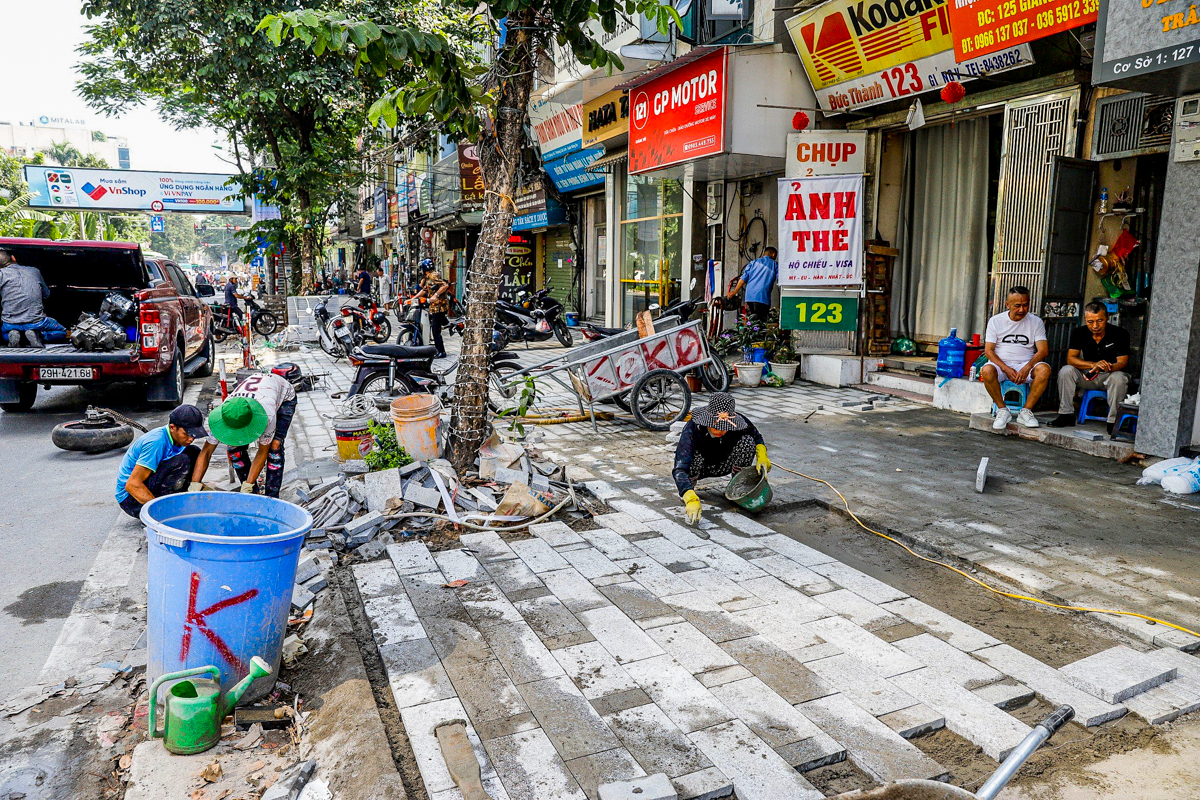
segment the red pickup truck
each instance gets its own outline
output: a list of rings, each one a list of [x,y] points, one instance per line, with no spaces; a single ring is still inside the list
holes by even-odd
[[[68,342],[47,345],[44,349],[0,345],[0,408],[7,412],[28,411],[34,404],[38,385],[92,385],[105,382],[134,381],[146,384],[148,401],[169,406],[182,401],[186,375],[206,376],[212,373],[216,353],[211,333],[211,311],[200,301],[190,281],[172,261],[155,254],[144,254],[137,243],[0,238],[0,247],[12,252],[19,264],[39,268],[51,292],[44,304],[46,314],[70,329],[84,313],[97,314],[105,297],[115,291],[133,300],[135,308],[124,349],[83,352]]]

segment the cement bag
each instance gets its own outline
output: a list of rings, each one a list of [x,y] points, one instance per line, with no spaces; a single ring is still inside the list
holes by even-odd
[[[1170,471],[1163,476],[1161,483],[1163,490],[1175,494],[1191,494],[1200,491],[1200,458],[1197,462],[1176,471]]]
[[[552,506],[553,498],[546,494],[532,490],[529,486],[515,481],[505,493],[495,513],[500,516],[509,516],[532,517],[544,514],[550,510]]]
[[[1144,469],[1141,478],[1137,481],[1137,485],[1159,484],[1165,475],[1174,473],[1193,464],[1193,460],[1185,457],[1179,457],[1160,461]]]

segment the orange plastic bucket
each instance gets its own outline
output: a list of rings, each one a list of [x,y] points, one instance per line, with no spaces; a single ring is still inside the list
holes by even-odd
[[[438,431],[442,407],[438,398],[430,394],[413,394],[399,397],[391,402],[391,414],[398,442],[413,460],[426,461],[438,458],[442,452],[438,442]]]

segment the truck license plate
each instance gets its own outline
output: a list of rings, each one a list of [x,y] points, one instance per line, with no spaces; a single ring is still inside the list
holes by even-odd
[[[84,367],[41,367],[39,370],[39,379],[44,380],[62,379],[83,380],[91,380],[95,378],[95,372],[94,368]]]

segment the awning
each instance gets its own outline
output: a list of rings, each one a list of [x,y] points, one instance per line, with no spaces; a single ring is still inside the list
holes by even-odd
[[[628,160],[628,153],[627,149],[620,149],[620,150],[609,153],[592,162],[585,171],[593,173],[604,173],[611,174],[616,166]]]
[[[650,70],[633,79],[614,87],[620,90],[630,90],[669,73],[689,63],[717,50],[723,49],[726,45],[716,45],[712,46],[697,46],[685,54]]]

